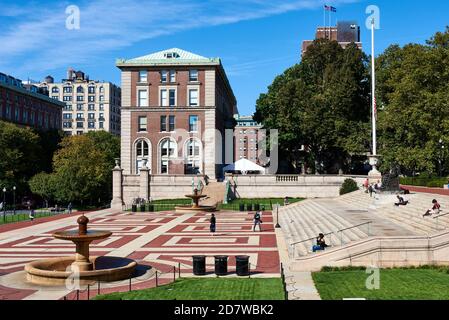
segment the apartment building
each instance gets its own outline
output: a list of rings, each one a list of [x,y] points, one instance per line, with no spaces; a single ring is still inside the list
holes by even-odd
[[[51,99],[62,101],[65,105],[62,115],[62,128],[67,135],[78,135],[93,131],[104,130],[120,136],[121,126],[121,88],[110,82],[91,80],[81,71],[75,71],[70,67],[67,72],[67,78],[62,80],[60,83],[55,83],[53,77],[48,76],[38,86],[47,91]]]
[[[0,120],[11,122],[23,126],[31,127],[40,130],[61,129],[61,118],[62,110],[65,105],[63,103],[51,99],[36,86],[30,85],[24,85],[21,80],[0,72]]]
[[[262,125],[253,120],[253,116],[243,116],[235,115],[236,122],[236,126],[234,132],[234,160],[235,162],[242,159],[246,159],[251,161],[259,165],[266,165],[265,161],[261,160],[261,156],[260,144],[265,138],[265,134],[262,129]]]
[[[121,166],[124,175],[137,175],[144,165],[152,175],[206,175],[213,180],[222,174],[222,168],[225,163],[225,130],[234,128],[233,115],[237,113],[236,100],[222,64],[220,58],[208,58],[176,48],[172,48],[129,60],[119,59],[116,64],[122,75],[122,111]]]

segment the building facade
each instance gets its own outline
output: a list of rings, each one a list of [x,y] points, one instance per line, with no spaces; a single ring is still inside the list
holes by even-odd
[[[74,72],[70,67],[67,72],[67,79],[63,79],[61,83],[55,83],[51,76],[46,77],[38,86],[47,91],[50,98],[61,101],[65,104],[62,116],[62,125],[64,132],[68,135],[78,135],[93,131],[103,130],[120,136],[121,124],[121,88],[109,82],[104,82],[91,80],[81,71]]]
[[[219,58],[206,58],[180,49],[174,48],[128,60],[118,59],[116,65],[121,70],[122,84],[122,108],[121,159],[113,170],[113,199],[110,207],[121,208],[123,204],[130,204],[137,198],[146,200],[178,198],[192,192],[194,187],[201,182],[205,184],[222,176],[226,160],[230,163],[233,159],[225,159],[226,154],[232,155],[233,147],[233,131],[235,124],[233,115],[238,113],[235,97],[223,67]]]
[[[24,126],[31,127],[40,130],[61,129],[62,111],[64,104],[58,101],[53,100],[39,90],[38,86],[27,85],[23,85],[22,81],[6,74],[0,72],[0,120],[11,122]]]
[[[360,26],[358,26],[357,22],[351,21],[342,21],[337,23],[337,26],[323,27],[318,27],[316,31],[315,40],[322,39],[327,39],[333,41],[337,41],[345,49],[349,44],[354,43],[358,46],[359,49],[362,49],[362,45],[360,35]],[[301,54],[303,57],[306,52],[309,46],[313,44],[314,40],[305,40],[302,44]]]
[[[234,132],[234,162],[242,159],[246,159],[262,166],[267,164],[261,149],[261,144],[265,139],[265,133],[262,129],[262,125],[253,120],[252,116],[243,116],[235,115],[236,125]]]
[[[143,166],[147,167],[152,175],[204,175],[214,179],[218,177],[225,162],[225,129],[233,129],[233,114],[237,111],[236,100],[220,60],[216,58],[206,58],[180,49],[174,48],[134,59],[117,61],[117,66],[122,72],[122,126],[121,149],[121,165],[124,174],[138,174]]]

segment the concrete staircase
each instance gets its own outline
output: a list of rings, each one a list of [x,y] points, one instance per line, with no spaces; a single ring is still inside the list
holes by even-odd
[[[204,186],[203,191],[202,189],[202,194],[207,195],[207,198],[202,199],[200,202],[201,205],[210,206],[214,206],[218,204],[223,202],[226,188],[226,184],[223,182],[209,182],[209,184]]]

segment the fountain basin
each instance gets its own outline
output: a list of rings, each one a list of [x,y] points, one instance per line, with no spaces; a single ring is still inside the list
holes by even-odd
[[[72,271],[68,271],[75,261],[75,257],[61,257],[42,260],[38,260],[30,263],[25,266],[25,270],[27,273],[27,280],[34,284],[49,286],[65,286],[68,278],[74,278],[77,276]],[[104,256],[90,258],[93,268],[92,270],[84,271],[79,271],[79,281],[80,285],[85,285],[95,281],[103,281],[108,282],[124,280],[130,278],[137,267],[137,263],[133,260],[125,258]]]

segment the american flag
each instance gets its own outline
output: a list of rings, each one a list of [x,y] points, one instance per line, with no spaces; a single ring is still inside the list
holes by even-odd
[[[332,6],[324,5],[324,8],[326,11],[337,12],[337,9],[336,8]]]

